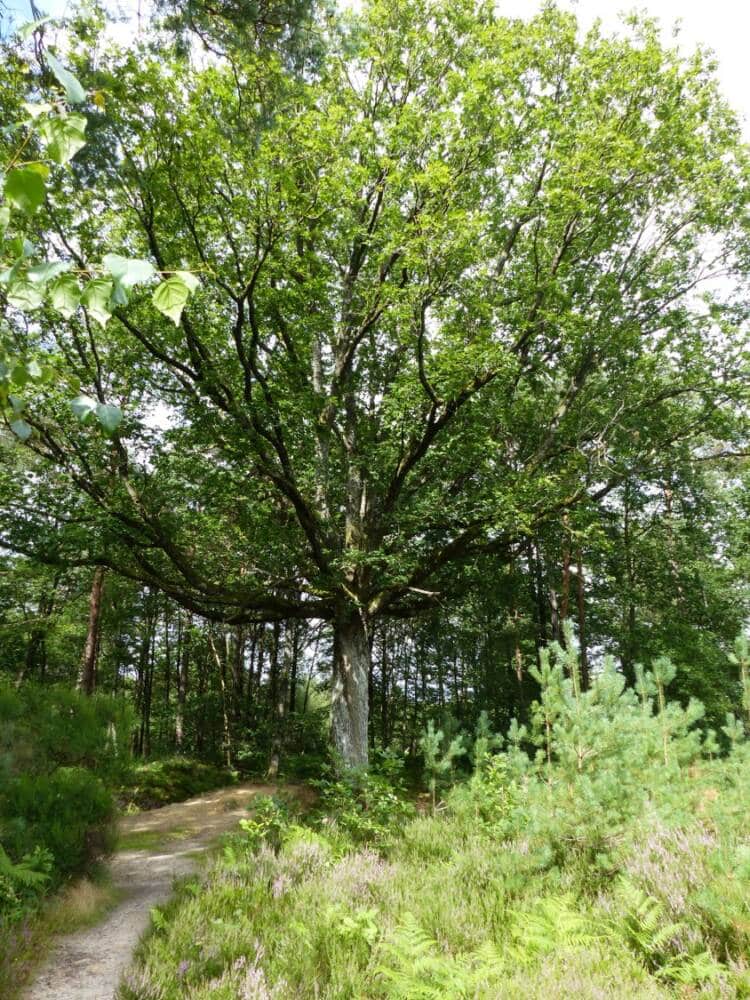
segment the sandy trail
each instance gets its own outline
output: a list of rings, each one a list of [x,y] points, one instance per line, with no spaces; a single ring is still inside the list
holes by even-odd
[[[124,818],[119,822],[121,834],[164,834],[163,843],[158,849],[128,850],[116,853],[109,866],[113,883],[123,894],[123,900],[98,924],[61,938],[45,961],[34,983],[24,995],[27,1000],[112,1000],[120,980],[129,965],[135,948],[149,921],[151,908],[166,901],[170,896],[174,879],[192,873],[197,867],[196,855],[204,851],[223,833],[231,829],[245,816],[248,804],[255,796],[276,793],[274,786],[249,783],[218,790],[190,800]]]

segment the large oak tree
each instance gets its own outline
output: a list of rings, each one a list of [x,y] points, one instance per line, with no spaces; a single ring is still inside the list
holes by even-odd
[[[744,391],[746,364],[741,333],[745,301],[748,171],[736,121],[717,93],[709,59],[663,49],[654,25],[633,23],[619,39],[579,33],[574,18],[550,8],[528,23],[497,17],[491,6],[458,0],[375,0],[361,16],[326,25],[326,57],[300,75],[268,53],[171,60],[147,47],[109,57],[96,70],[109,107],[96,137],[39,217],[39,236],[53,252],[81,266],[114,247],[127,256],[148,258],[162,274],[189,270],[201,284],[185,309],[176,278],[173,323],[153,308],[148,294],[116,295],[108,322],[81,311],[66,324],[49,309],[27,327],[5,312],[26,352],[47,354],[63,374],[59,394],[29,405],[30,447],[55,464],[63,476],[28,492],[29,512],[3,531],[5,543],[46,559],[91,562],[160,588],[189,609],[226,624],[313,617],[330,622],[334,632],[333,729],[336,746],[347,766],[367,762],[369,628],[380,616],[407,617],[462,590],[479,555],[513,559],[528,536],[582,502],[596,502],[634,473],[647,479],[673,447],[730,435],[726,418]],[[100,401],[117,399],[127,418],[108,438],[70,417],[68,378]],[[79,531],[49,531],[49,514],[62,512]],[[162,431],[147,416],[161,402]]]

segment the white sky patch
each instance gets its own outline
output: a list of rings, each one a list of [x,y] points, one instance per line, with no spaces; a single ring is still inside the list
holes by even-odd
[[[745,135],[750,137],[750,75],[748,71],[748,38],[750,34],[750,6],[736,0],[713,0],[709,4],[702,0],[651,0],[645,3],[630,4],[605,0],[560,0],[560,8],[575,12],[582,27],[586,30],[598,17],[609,34],[622,26],[621,13],[636,11],[659,19],[665,44],[676,44],[686,54],[695,50],[697,46],[709,46],[718,58],[718,76],[723,93],[738,113],[742,115]],[[499,0],[498,9],[501,13],[517,17],[531,17],[539,8],[539,4],[530,0]],[[674,26],[680,27],[677,39],[671,38]]]
[[[158,402],[147,414],[144,418],[143,423],[151,429],[163,432],[175,427],[179,423],[178,416],[174,408],[163,402]]]

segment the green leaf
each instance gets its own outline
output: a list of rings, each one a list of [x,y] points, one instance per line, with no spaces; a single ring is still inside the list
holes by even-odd
[[[152,297],[153,304],[160,312],[172,320],[176,326],[179,324],[182,312],[190,294],[190,288],[180,277],[174,276],[162,282],[155,290]]]
[[[44,262],[29,269],[27,276],[30,282],[44,284],[66,271],[70,269],[70,264],[66,262]]]
[[[71,401],[70,405],[74,415],[80,422],[85,422],[90,415],[96,411],[98,405],[94,399],[86,395],[79,395]]]
[[[26,281],[17,281],[10,285],[7,296],[8,303],[16,308],[24,311],[37,309],[42,305],[43,299],[42,293],[38,287],[30,282]]]
[[[11,394],[7,397],[13,411],[14,415],[18,415],[23,411],[25,404],[22,398],[13,394]]]
[[[198,277],[191,272],[187,271],[177,271],[176,275],[188,288],[191,293],[199,287],[200,281]]]
[[[20,271],[23,262],[23,258],[18,258],[11,267],[0,273],[0,285],[10,285],[15,281]]]
[[[70,318],[76,311],[80,301],[81,293],[77,278],[71,274],[64,274],[52,283],[49,290],[51,305],[66,318]]]
[[[32,428],[24,419],[18,419],[10,422],[10,427],[14,434],[22,441],[26,441],[32,434]]]
[[[108,432],[113,433],[118,427],[122,420],[122,412],[118,406],[110,404],[100,404],[96,405],[96,414],[102,427]]]
[[[29,38],[32,34],[45,24],[54,20],[53,16],[45,16],[30,22],[28,22],[20,26],[18,30],[18,35],[20,39],[25,40]]]
[[[23,102],[22,106],[32,120],[39,117],[43,114],[52,110],[53,109],[53,105],[47,102],[40,102],[36,103],[28,102]]]
[[[81,297],[81,302],[90,314],[100,325],[105,326],[111,317],[110,301],[114,285],[110,279],[102,278],[97,278],[88,283]]]
[[[0,208],[0,235],[3,235],[7,229],[10,221],[10,209],[8,205],[2,205]]]
[[[119,281],[115,280],[111,300],[113,305],[127,305],[128,301],[128,296],[126,290]]]
[[[27,364],[26,367],[27,372],[30,377],[35,380],[41,377],[42,373],[42,369],[38,362],[33,360]]]
[[[25,366],[19,363],[15,365],[11,372],[11,382],[20,387],[25,386],[29,380],[28,372],[26,370]]]
[[[39,130],[42,137],[47,144],[47,151],[51,159],[60,164],[66,164],[86,143],[85,131],[87,122],[84,116],[77,114],[71,114],[64,117],[57,117],[43,121],[40,126]]]
[[[50,69],[64,90],[66,95],[66,99],[72,104],[76,104],[84,102],[86,98],[86,94],[77,78],[68,70],[64,68],[54,55],[45,51],[45,59]]]
[[[9,203],[27,215],[32,216],[43,203],[45,195],[45,186],[44,179],[40,171],[31,167],[22,167],[9,171],[5,183],[5,195]]]
[[[148,260],[135,258],[131,259],[115,254],[107,254],[103,259],[103,264],[112,275],[116,281],[125,288],[131,287],[138,283],[148,281],[155,273],[155,268]]]

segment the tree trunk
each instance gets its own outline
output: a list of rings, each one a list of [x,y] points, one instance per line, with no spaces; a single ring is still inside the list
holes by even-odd
[[[350,616],[338,618],[334,623],[334,644],[331,713],[332,736],[335,748],[345,769],[362,768],[368,766],[368,686],[370,650],[366,629],[361,617],[356,612]]]
[[[571,553],[569,523],[569,518],[566,512],[563,521],[565,535],[563,545],[562,585],[561,590],[560,613],[561,624],[565,622],[569,615],[570,593],[571,561]]]
[[[577,551],[577,599],[579,634],[581,680],[583,690],[589,690],[589,673],[586,624],[585,601],[585,583],[582,560],[582,553],[580,547]]]
[[[231,647],[232,653],[231,657],[232,669],[232,717],[237,728],[241,722],[244,687],[244,674],[246,635],[243,627],[239,626],[234,629]]]
[[[296,622],[288,621],[284,625],[283,649],[280,661],[280,671],[278,661],[278,634],[275,633],[276,652],[275,661],[277,666],[272,708],[273,718],[273,728],[271,744],[271,750],[267,775],[270,780],[274,780],[278,777],[284,741],[288,699],[289,699],[288,689],[292,664],[295,658],[296,638]]]
[[[381,720],[382,742],[384,747],[387,747],[389,742],[389,718],[388,709],[389,687],[389,668],[387,634],[387,629],[384,624],[382,631],[381,680]]]
[[[293,715],[296,711],[297,699],[298,667],[300,648],[300,642],[298,632],[297,623],[295,623],[294,630],[294,638],[293,647],[291,651],[292,656],[289,680],[289,713]],[[304,649],[304,635],[301,641]]]
[[[185,712],[188,688],[192,618],[191,613],[187,613],[182,628],[181,645],[178,660],[177,687],[177,703],[175,713],[175,746],[178,751],[183,750],[184,740]]]
[[[220,655],[212,632],[209,626],[208,635],[209,646],[217,669],[220,688],[222,713],[222,749],[225,756],[225,761],[228,768],[232,768],[232,749],[227,692],[227,660],[230,654],[230,644],[228,640],[228,633],[225,633],[224,656]]]
[[[95,569],[90,593],[89,612],[87,634],[78,676],[77,689],[88,695],[92,695],[94,691],[96,682],[96,664],[99,645],[99,632],[100,626],[102,597],[105,575],[104,567],[99,566]]]

